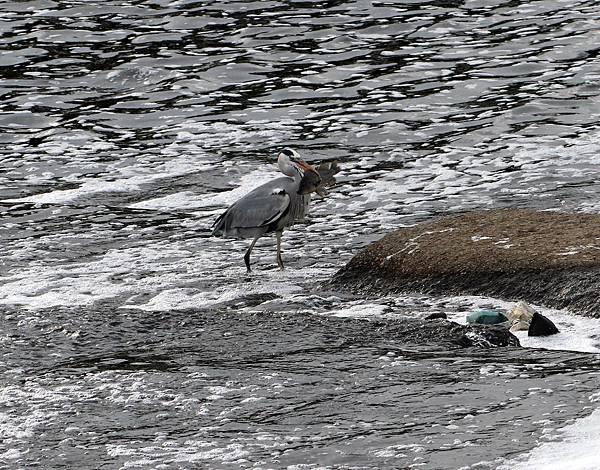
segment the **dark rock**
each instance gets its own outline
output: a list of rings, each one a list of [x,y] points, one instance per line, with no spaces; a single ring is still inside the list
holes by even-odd
[[[463,347],[481,347],[486,348],[508,346],[520,346],[518,338],[511,334],[508,329],[497,326],[468,325],[469,330],[464,333],[461,337],[457,339],[457,344]]]
[[[409,317],[383,318],[347,318],[296,312],[291,313],[265,312],[261,316],[253,317],[259,329],[271,329],[275,337],[279,328],[288,328],[300,332],[304,335],[314,333],[319,336],[325,334],[326,340],[333,346],[370,345],[383,340],[388,341],[397,346],[416,345],[435,348],[454,349],[465,347],[479,347],[486,348],[512,346],[520,346],[519,340],[505,328],[482,325],[464,325],[451,321],[433,321]],[[248,325],[243,334],[253,335],[253,330]],[[251,320],[243,320],[247,323]]]
[[[546,336],[555,334],[560,332],[559,331],[552,321],[543,315],[537,312],[534,312],[528,331],[528,336]]]
[[[412,318],[400,318],[396,319],[378,319],[374,320],[358,319],[345,319],[325,320],[337,323],[344,322],[346,329],[351,325],[358,326],[357,337],[352,341],[370,342],[374,333],[393,341],[398,344],[416,344],[432,346],[441,346],[446,348],[467,347],[484,347],[482,348],[513,346],[520,346],[519,340],[506,328],[484,325],[463,325],[450,321],[435,321]]]
[[[473,324],[485,324],[489,325],[503,323],[508,322],[508,318],[499,311],[491,310],[480,310],[472,313],[468,315],[466,319],[468,323]]]
[[[447,314],[443,312],[434,312],[424,317],[425,320],[442,319],[447,319]]]
[[[420,292],[438,295],[487,295],[516,301],[521,300],[556,308],[565,308],[598,317],[600,312],[600,249],[600,214],[575,214],[514,209],[504,209],[468,213],[440,218],[431,222],[397,230],[370,245],[355,256],[331,281],[336,288],[345,287],[365,293]]]

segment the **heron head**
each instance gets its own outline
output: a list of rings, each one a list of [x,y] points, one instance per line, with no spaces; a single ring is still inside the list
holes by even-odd
[[[302,175],[306,172],[309,171],[317,173],[316,169],[311,165],[305,162],[296,151],[285,147],[278,155],[278,164],[281,171],[287,176],[294,177],[299,174]]]

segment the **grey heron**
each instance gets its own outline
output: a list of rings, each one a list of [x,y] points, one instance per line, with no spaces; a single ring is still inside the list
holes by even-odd
[[[275,232],[277,249],[277,262],[280,269],[284,269],[281,253],[281,239],[284,228],[290,227],[297,221],[302,220],[307,213],[311,197],[309,193],[314,192],[322,193],[323,181],[317,169],[303,161],[298,153],[291,149],[283,149],[278,156],[278,167],[285,176],[270,181],[256,188],[230,206],[213,224],[213,236],[222,236],[226,238],[253,238],[244,256],[245,265],[250,273],[250,255],[258,239],[266,234]],[[334,161],[334,169],[329,165],[322,166],[326,174],[327,183],[335,182],[333,175],[339,169]]]

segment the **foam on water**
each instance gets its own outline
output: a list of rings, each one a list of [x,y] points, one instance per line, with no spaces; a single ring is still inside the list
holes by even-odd
[[[273,120],[250,120],[244,124],[237,123],[235,124],[220,122],[185,121],[174,127],[168,127],[161,131],[161,134],[176,135],[179,141],[190,141],[195,145],[203,146],[213,149],[233,145],[237,152],[242,152],[248,150],[255,152],[257,147],[267,144],[280,146],[283,140],[292,136],[298,125],[298,121],[288,118]]]
[[[266,168],[264,169],[251,171],[242,175],[240,179],[230,182],[234,187],[233,189],[216,193],[198,194],[188,191],[170,194],[164,197],[145,200],[131,205],[132,208],[159,210],[170,210],[174,209],[185,210],[215,206],[226,206],[236,201],[258,186],[282,175]]]
[[[75,189],[59,190],[18,198],[7,199],[3,202],[19,203],[26,202],[50,204],[66,204],[74,201],[84,196],[91,196],[98,193],[111,192],[121,192],[126,193],[138,190],[144,185],[150,184],[159,180],[171,178],[212,168],[212,164],[207,164],[195,157],[186,155],[170,159],[164,162],[153,162],[149,161],[147,165],[136,164],[120,168],[103,178],[85,179],[75,179],[81,185]]]
[[[56,384],[51,388],[34,382],[26,382],[21,385],[7,385],[0,387],[0,403],[5,411],[0,414],[0,436],[4,444],[9,446],[13,445],[17,446],[23,442],[35,438],[38,428],[42,427],[55,420],[61,412],[56,409],[67,406],[71,399],[86,400],[93,398],[93,393],[80,386],[75,386]],[[14,412],[20,403],[27,403],[28,413],[25,417]]]
[[[361,212],[366,209],[372,214],[376,212],[389,212],[391,208],[397,210],[400,204],[430,211],[437,208],[440,200],[448,201],[445,207],[454,202],[458,205],[452,209],[484,208],[497,205],[498,198],[516,198],[523,197],[546,198],[573,182],[588,179],[590,174],[596,171],[599,163],[600,139],[597,133],[592,133],[582,138],[572,139],[537,139],[533,141],[517,138],[504,143],[502,158],[497,156],[492,147],[483,154],[480,149],[449,147],[443,152],[417,158],[403,152],[397,156],[408,160],[402,168],[390,170],[381,175],[370,171],[357,178],[365,182],[351,193],[348,208],[352,211]],[[353,167],[363,170],[374,164],[377,159],[364,160]],[[592,211],[598,204],[586,201],[581,207],[573,209]],[[397,219],[392,218],[389,224],[385,224],[383,228],[393,228]],[[505,171],[511,168],[519,168],[519,171]]]
[[[3,282],[0,286],[0,304],[11,305],[19,305],[32,309],[38,309],[56,306],[66,306],[89,305],[101,300],[112,299],[125,294],[136,295],[151,292],[161,288],[189,282],[201,274],[201,266],[215,266],[210,254],[202,252],[190,253],[190,246],[180,243],[159,243],[154,245],[110,250],[96,261],[64,265],[42,264],[24,269],[17,273],[0,278]]]
[[[503,462],[498,466],[498,470],[562,470],[566,468],[570,470],[596,470],[598,466],[598,450],[600,446],[600,409],[596,409],[589,416],[580,419],[569,425],[559,429],[551,435],[543,436],[551,442],[544,442],[530,452],[511,460]]]
[[[226,303],[241,299],[249,295],[264,294],[274,294],[278,295],[289,296],[302,291],[304,289],[297,285],[292,285],[282,282],[264,282],[264,280],[257,280],[249,283],[240,283],[235,289],[227,288],[219,288],[206,292],[197,293],[197,289],[188,289],[182,288],[163,290],[157,295],[151,298],[147,303],[139,305],[129,304],[124,305],[120,308],[133,308],[150,311],[158,311],[181,310],[207,307]]]
[[[350,302],[343,305],[343,307],[339,309],[328,311],[326,314],[339,317],[359,318],[362,317],[381,317],[385,312],[389,310],[388,306],[384,304],[357,302]]]
[[[139,449],[132,449],[124,445],[114,445],[108,444],[106,447],[107,455],[111,457],[132,456],[135,460],[127,460],[122,468],[135,468],[152,466],[164,461],[176,463],[190,463],[213,462],[232,465],[249,462],[244,458],[251,454],[243,445],[238,443],[221,446],[216,441],[188,440],[182,445],[166,442],[154,446],[150,445]]]

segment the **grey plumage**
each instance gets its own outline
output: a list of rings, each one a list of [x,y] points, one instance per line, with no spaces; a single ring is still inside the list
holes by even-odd
[[[278,164],[280,169],[286,176],[272,180],[253,190],[230,206],[214,223],[213,235],[229,238],[254,238],[245,254],[244,259],[248,271],[250,271],[250,255],[257,240],[265,234],[275,232],[277,240],[277,260],[279,267],[283,269],[283,262],[281,256],[281,236],[284,229],[303,219],[308,212],[311,197],[310,192],[314,192],[321,183],[321,179],[316,169],[304,162],[296,152],[290,149],[285,149],[278,155]]]
[[[256,188],[230,206],[217,220],[214,225],[213,235],[228,238],[248,238],[291,227],[296,221],[304,218],[308,211],[308,205],[310,201],[310,195],[303,195],[298,193],[300,179],[296,181],[288,177],[281,177],[268,182]]]

